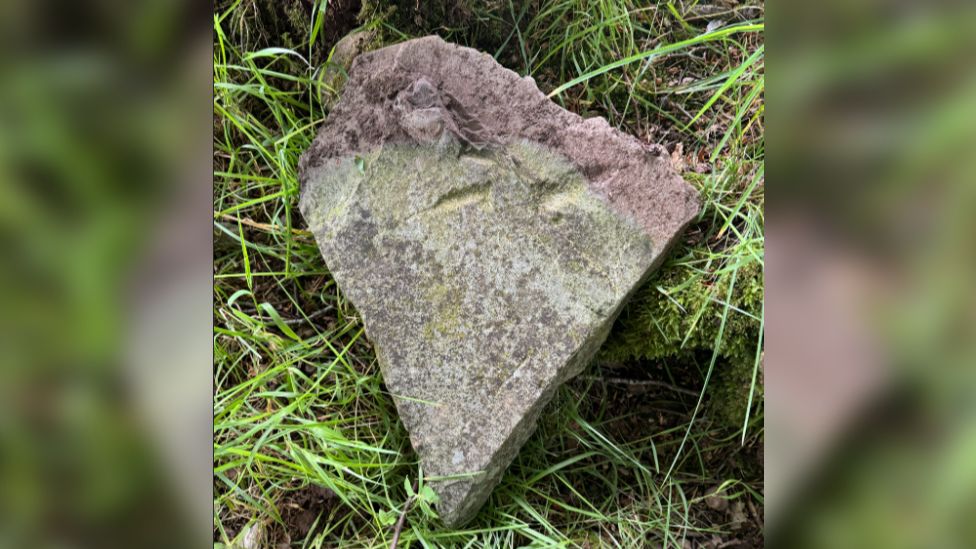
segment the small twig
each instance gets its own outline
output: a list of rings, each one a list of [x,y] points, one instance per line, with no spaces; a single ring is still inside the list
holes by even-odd
[[[626,378],[593,376],[580,376],[580,379],[584,379],[594,381],[599,381],[607,383],[628,385],[637,386],[654,386],[669,389],[676,392],[693,396],[698,396],[698,394],[690,390],[675,386],[671,384],[659,381],[651,380],[642,380]]]
[[[286,232],[288,228],[281,225],[273,225],[254,221],[246,217],[239,219],[241,224],[268,232]],[[297,236],[313,236],[310,231],[301,229],[291,228],[290,231]],[[227,221],[236,222],[238,221],[237,217],[226,214],[221,214],[220,218]]]
[[[319,310],[307,315],[307,318],[304,317],[300,318],[283,320],[284,324],[289,325],[294,325],[303,323],[314,319],[322,316],[327,313],[335,310],[335,307],[331,305],[327,307]]]
[[[416,495],[409,497],[405,502],[404,507],[394,528],[393,538],[391,544],[390,549],[397,549],[398,544],[401,533],[404,526],[407,514],[411,505],[415,499]],[[416,493],[417,487],[416,482],[414,485],[414,490]]]
[[[283,319],[282,322],[287,325],[296,325],[311,321],[335,310],[335,307],[330,305],[322,309],[315,311],[307,316],[293,319]],[[250,307],[240,307],[241,311],[251,315],[255,315],[262,321],[266,322],[271,320],[268,316],[262,315],[257,311]]]

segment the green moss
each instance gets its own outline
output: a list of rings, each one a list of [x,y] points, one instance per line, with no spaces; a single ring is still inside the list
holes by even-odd
[[[697,368],[695,359],[703,354],[710,356],[716,345],[731,277],[729,272],[717,278],[707,277],[685,266],[664,267],[652,280],[638,291],[621,314],[597,360],[606,363],[641,361],[665,362],[670,368]],[[729,312],[718,349],[718,359],[708,390],[708,409],[713,418],[732,428],[741,427],[746,409],[755,361],[762,309],[763,291],[762,272],[756,263],[739,269],[736,275]],[[762,387],[757,385],[757,395],[753,402],[761,402]]]

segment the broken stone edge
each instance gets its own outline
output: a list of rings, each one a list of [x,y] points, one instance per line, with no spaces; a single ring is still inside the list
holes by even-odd
[[[658,145],[649,145],[613,128],[601,117],[585,119],[558,106],[540,91],[531,77],[523,77],[499,64],[487,53],[449,43],[436,36],[427,36],[358,55],[353,62],[340,100],[299,162],[299,175],[302,193],[316,171],[325,161],[369,153],[385,145],[414,143],[411,137],[397,127],[392,103],[396,94],[421,76],[435,83],[465,109],[470,118],[483,122],[485,139],[501,145],[525,140],[540,144],[566,158],[585,178],[591,191],[604,199],[613,210],[638,223],[663,255],[700,211],[699,194],[675,172],[666,150]]]

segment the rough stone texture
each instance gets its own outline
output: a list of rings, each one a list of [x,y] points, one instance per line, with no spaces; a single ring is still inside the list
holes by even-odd
[[[329,109],[335,106],[346,79],[347,74],[355,58],[362,53],[376,48],[379,44],[379,36],[375,30],[364,30],[350,33],[345,36],[336,43],[329,59],[329,63],[325,66],[322,78],[321,99],[324,106]]]
[[[361,314],[379,360],[383,377],[434,489],[442,497],[438,509],[446,525],[459,526],[474,515],[535,426],[539,412],[562,382],[579,373],[602,343],[627,296],[651,272],[699,208],[697,193],[674,172],[662,150],[614,130],[601,118],[584,120],[549,101],[531,81],[501,67],[488,55],[429,36],[357,56],[341,98],[301,162],[301,209],[339,286]]]

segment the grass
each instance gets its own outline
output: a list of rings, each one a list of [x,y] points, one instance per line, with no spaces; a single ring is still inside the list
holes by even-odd
[[[701,294],[694,307],[682,307],[676,352],[652,361],[638,353],[621,366],[597,361],[586,374],[561,389],[478,518],[463,530],[440,529],[422,474],[355,311],[339,292],[297,210],[297,161],[328,114],[320,102],[319,72],[329,53],[322,43],[327,12],[343,2],[314,2],[304,45],[288,50],[262,29],[252,1],[221,2],[214,18],[214,543],[232,546],[259,539],[261,547],[285,543],[297,547],[388,547],[407,500],[413,501],[398,546],[545,547],[679,545],[717,539],[761,543],[762,481],[761,312],[743,302],[744,281],[761,279],[763,260],[764,151],[763,132],[764,61],[762,3],[721,11],[692,3],[663,3],[647,6],[628,0],[531,2],[525,9],[504,2],[474,3],[470,30],[438,29],[446,39],[471,45],[490,44],[499,61],[522,74],[532,74],[545,92],[569,109],[587,116],[600,115],[632,135],[667,146],[686,178],[701,191],[706,207],[685,242],[639,296],[678,303],[692,287]],[[745,383],[733,380],[732,406],[742,418],[732,425],[718,418],[714,402],[727,382],[729,348],[750,356]],[[362,23],[380,29],[387,42],[407,38],[395,14],[367,6]],[[637,299],[622,320],[640,318]],[[502,31],[489,40],[480,24]],[[638,327],[652,333],[654,318]],[[749,334],[747,344],[730,338]],[[690,341],[708,340],[693,350]]]

